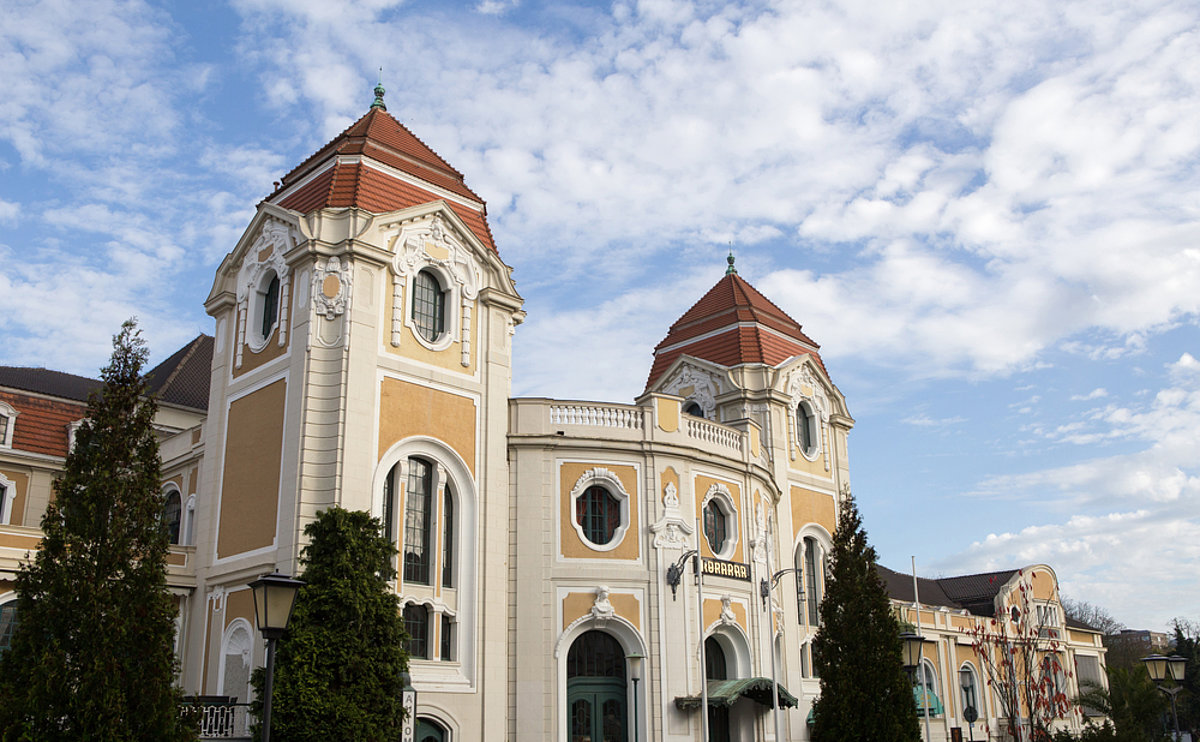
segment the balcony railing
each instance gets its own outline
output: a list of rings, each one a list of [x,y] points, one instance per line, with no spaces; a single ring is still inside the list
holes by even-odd
[[[207,742],[211,740],[232,740],[240,742],[248,742],[252,739],[250,728],[252,717],[249,703],[236,703],[226,697],[203,696],[185,700],[183,713],[187,715],[195,714],[198,721],[200,742]]]
[[[550,408],[550,419],[553,424],[586,425],[625,429],[640,430],[643,425],[643,412],[641,408],[625,405],[589,404],[553,404]]]

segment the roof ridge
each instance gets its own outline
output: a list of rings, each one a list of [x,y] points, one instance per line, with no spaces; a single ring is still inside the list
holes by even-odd
[[[202,333],[185,346],[186,351],[176,364],[167,378],[159,387],[159,395],[162,396],[162,392],[168,389],[194,354],[201,340],[206,336]]]
[[[443,157],[427,143],[417,135],[409,128],[385,110],[382,111],[384,115],[402,129],[434,156],[438,160],[438,164],[457,177],[460,181],[464,180],[463,174],[455,168]],[[374,141],[390,150],[397,151],[390,146],[377,139]],[[368,124],[368,133],[375,120]]]

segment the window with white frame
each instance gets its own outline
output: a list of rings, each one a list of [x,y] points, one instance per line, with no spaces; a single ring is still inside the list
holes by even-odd
[[[437,276],[432,270],[424,269],[416,274],[413,285],[411,309],[413,325],[420,336],[430,343],[438,343],[446,329],[446,294]]]
[[[250,688],[251,662],[254,644],[253,635],[249,622],[240,617],[232,621],[223,633],[219,685],[222,694],[244,703],[250,701]]]
[[[11,648],[13,635],[17,624],[17,603],[15,595],[8,600],[0,604],[0,656],[9,649]]]
[[[459,486],[457,476],[469,477],[469,473],[455,474],[463,465],[445,465],[433,445],[422,443],[419,455],[401,455],[388,467],[380,485],[382,497],[379,506],[384,533],[396,545],[398,553],[398,590],[402,595],[405,626],[411,637],[409,650],[413,658],[426,662],[423,672],[431,672],[447,682],[460,682],[469,671],[470,660],[462,661],[471,651],[470,633],[459,632],[460,621],[471,621],[473,568],[468,560],[472,550],[461,534],[472,527],[474,511],[464,489],[469,486],[468,478]],[[442,663],[447,663],[443,669],[435,669]],[[467,645],[459,646],[465,636]]]
[[[795,421],[797,445],[802,454],[807,458],[812,459],[818,454],[820,441],[819,417],[810,401],[803,399],[798,402],[796,409]]]
[[[15,424],[18,413],[15,409],[6,403],[0,401],[0,447],[8,448],[12,447],[13,436],[15,428]]]
[[[919,700],[918,715],[924,715],[926,707],[930,716],[938,715],[942,712],[936,699],[937,695],[937,675],[933,663],[927,659],[922,659],[916,674],[916,685],[921,691],[921,696]]]
[[[737,513],[730,491],[724,484],[716,483],[709,488],[702,505],[702,525],[706,541],[715,558],[728,559],[734,555],[739,535],[739,525]]]
[[[577,481],[570,494],[571,524],[583,542],[594,551],[609,551],[621,544],[630,522],[630,498],[619,478],[611,471],[601,466],[585,471]]]
[[[802,540],[798,566],[803,576],[804,591],[802,603],[803,607],[802,618],[811,627],[817,627],[820,622],[819,610],[823,594],[825,571],[825,551],[819,541],[814,536],[807,536]]]
[[[969,708],[973,708],[978,716],[983,716],[979,705],[978,682],[978,676],[973,666],[968,663],[962,666],[959,675],[962,706],[963,711]]]
[[[251,347],[260,351],[272,335],[280,320],[280,299],[281,283],[279,275],[273,270],[268,269],[263,272],[251,300],[250,334],[252,339]]]
[[[183,512],[183,504],[180,491],[172,486],[165,489],[165,494],[162,517],[162,525],[167,534],[169,544],[176,545],[181,543]]]
[[[13,515],[12,511],[16,495],[16,491],[15,484],[0,472],[0,524],[11,524]]]

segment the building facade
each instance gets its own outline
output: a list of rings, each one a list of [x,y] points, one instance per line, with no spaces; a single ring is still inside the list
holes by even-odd
[[[373,512],[397,545],[397,591],[409,633],[420,740],[696,740],[707,723],[713,740],[776,739],[772,688],[785,705],[779,720],[785,739],[808,740],[809,711],[820,686],[810,656],[833,531],[850,480],[846,439],[854,422],[814,343],[797,323],[738,275],[731,256],[723,277],[669,328],[654,354],[645,390],[631,405],[511,397],[512,335],[523,319],[522,300],[488,229],[486,206],[452,167],[386,112],[380,88],[369,112],[283,178],[219,267],[205,305],[215,327],[150,372],[159,399],[167,525],[172,535],[170,583],[179,600],[180,683],[191,693],[248,699],[250,669],[264,661],[248,583],[266,572],[298,573],[304,526],[332,505]],[[6,368],[0,372],[0,613],[11,596],[12,575],[38,538],[37,524],[93,381],[50,371]],[[948,653],[938,666],[944,678],[958,659],[960,607],[927,604],[920,613]],[[935,738],[960,724],[951,701]],[[1093,646],[1086,631],[1071,641]],[[765,593],[760,583],[783,571]]]

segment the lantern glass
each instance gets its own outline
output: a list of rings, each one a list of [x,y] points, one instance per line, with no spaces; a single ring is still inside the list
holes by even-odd
[[[1173,680],[1178,683],[1184,680],[1187,659],[1177,655],[1173,655],[1167,658],[1167,662],[1170,675]]]
[[[1144,664],[1152,681],[1156,682],[1162,682],[1167,677],[1167,667],[1169,663],[1168,658],[1161,655],[1157,654],[1145,657],[1141,660]]]
[[[960,685],[965,689],[969,688],[973,686],[973,675],[970,669],[965,666],[960,669]]]
[[[306,583],[280,574],[277,572],[252,582],[250,586],[253,591],[258,628],[266,638],[279,638],[286,629],[291,618],[299,588]]]
[[[629,666],[629,673],[630,679],[640,681],[642,678],[642,672],[644,659],[644,655],[633,653],[626,656]]]
[[[904,664],[905,668],[914,668],[919,665],[921,658],[921,646],[924,640],[919,634],[910,631],[901,633],[900,637],[904,648],[903,652]]]

